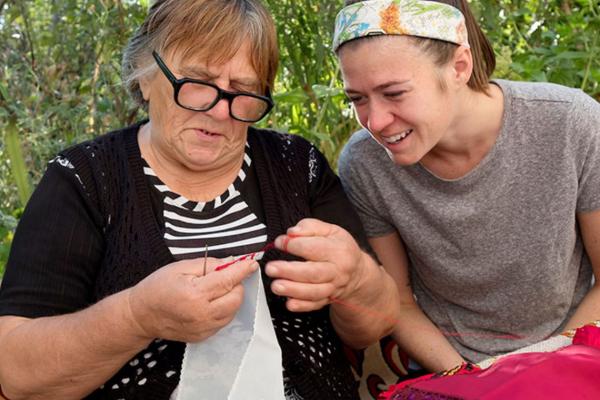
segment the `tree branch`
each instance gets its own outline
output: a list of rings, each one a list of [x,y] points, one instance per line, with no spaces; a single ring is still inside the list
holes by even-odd
[[[25,7],[24,2],[20,2],[22,16],[24,21],[25,29],[25,35],[30,48],[30,62],[32,71],[36,74],[36,59],[34,45],[31,32],[31,27],[30,27],[28,11]]]
[[[9,1],[7,0],[0,0],[0,15],[2,14],[5,4]]]

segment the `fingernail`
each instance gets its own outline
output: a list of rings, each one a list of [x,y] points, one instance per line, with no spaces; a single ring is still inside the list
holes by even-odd
[[[297,310],[298,308],[297,304],[296,303],[289,300],[288,300],[286,305],[288,309],[288,310],[293,312]]]
[[[282,284],[278,283],[273,283],[272,288],[273,292],[277,294],[279,294],[283,292],[284,291],[284,287]]]
[[[278,270],[276,265],[272,263],[268,263],[265,268],[265,273],[270,276],[272,276],[277,274]]]
[[[254,271],[258,270],[259,266],[258,262],[254,262],[250,264],[250,268],[252,272],[256,272]]]
[[[281,236],[276,239],[275,242],[276,247],[284,251],[285,252],[287,252],[287,249],[290,238],[288,235],[284,235],[286,236]]]
[[[287,252],[288,252],[288,249],[289,243],[291,239],[290,235],[285,237],[284,246],[284,251]]]
[[[287,231],[287,235],[291,237],[293,237],[297,236],[301,233],[302,229],[298,226],[292,226],[294,227],[290,227]]]

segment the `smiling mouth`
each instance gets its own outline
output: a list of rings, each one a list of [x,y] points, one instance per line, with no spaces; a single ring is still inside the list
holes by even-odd
[[[394,144],[398,143],[403,140],[410,135],[413,131],[413,129],[412,128],[404,131],[399,134],[393,136],[387,137],[382,137],[382,140],[386,143],[390,144]]]

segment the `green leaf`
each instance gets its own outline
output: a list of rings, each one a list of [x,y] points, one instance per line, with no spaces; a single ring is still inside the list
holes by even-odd
[[[9,98],[7,89],[6,88],[2,82],[0,82],[0,94],[5,101],[8,102],[9,102]]]
[[[532,75],[532,79],[535,81],[540,82],[547,82],[548,80],[545,72],[543,71],[539,71]]]
[[[551,60],[555,60],[574,59],[572,60],[581,59],[585,59],[589,58],[590,54],[588,52],[578,51],[563,51],[554,56],[549,59]]]
[[[16,124],[14,121],[9,121],[6,127],[5,137],[6,149],[10,162],[13,178],[18,190],[18,193],[21,204],[24,207],[28,200],[31,194],[31,188],[28,177],[23,155],[23,151]]]
[[[333,97],[345,94],[344,93],[343,89],[338,87],[331,87],[323,85],[318,84],[314,84],[312,88],[317,98],[332,97]]]
[[[307,94],[300,88],[294,89],[289,91],[276,93],[273,98],[276,102],[285,103],[290,103],[294,104],[303,103],[309,99]]]

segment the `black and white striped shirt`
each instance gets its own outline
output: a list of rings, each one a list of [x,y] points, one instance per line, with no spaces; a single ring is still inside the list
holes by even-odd
[[[251,162],[248,144],[246,150],[242,166],[234,182],[229,186],[225,192],[208,202],[198,202],[192,201],[174,192],[160,180],[149,165],[145,163],[144,172],[152,184],[161,194],[163,198],[164,236],[165,241],[172,255],[179,260],[199,257],[203,257],[207,247],[209,257],[225,258],[231,256],[235,257],[258,251],[265,245],[267,238],[266,227],[248,205],[241,193],[241,188],[250,172]]]

